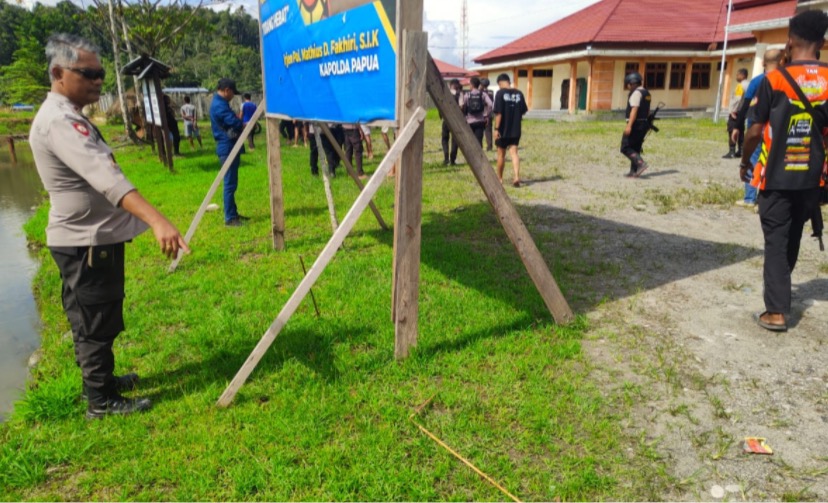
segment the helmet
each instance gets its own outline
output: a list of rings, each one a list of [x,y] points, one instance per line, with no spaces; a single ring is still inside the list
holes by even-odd
[[[641,74],[637,72],[632,72],[628,74],[627,74],[624,79],[625,86],[630,84],[634,82],[640,83],[644,82],[643,81]]]

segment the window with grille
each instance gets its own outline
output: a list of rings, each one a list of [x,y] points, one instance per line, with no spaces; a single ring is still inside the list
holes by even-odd
[[[691,84],[691,89],[709,89],[710,87],[711,63],[694,63],[692,67]]]
[[[649,89],[664,89],[666,85],[667,63],[647,63],[644,77],[645,81],[645,87]]]
[[[683,63],[672,63],[670,70],[670,80],[669,89],[683,89],[684,87],[686,75],[686,65]]]
[[[533,77],[550,77],[550,79],[553,75],[553,70],[551,69],[535,69],[537,70],[533,70]]]

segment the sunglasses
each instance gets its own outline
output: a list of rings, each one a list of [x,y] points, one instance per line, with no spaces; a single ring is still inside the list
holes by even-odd
[[[76,68],[70,67],[64,67],[67,69],[80,75],[84,78],[90,80],[95,80],[99,79],[104,80],[106,74],[105,69]]]

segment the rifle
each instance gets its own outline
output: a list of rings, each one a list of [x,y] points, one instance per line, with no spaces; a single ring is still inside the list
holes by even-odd
[[[656,127],[654,123],[657,120],[661,120],[657,116],[658,112],[665,106],[665,102],[659,102],[654,110],[651,110],[647,117],[647,121],[648,129],[647,134],[649,134],[649,131],[652,130],[656,132],[660,131],[658,127]]]

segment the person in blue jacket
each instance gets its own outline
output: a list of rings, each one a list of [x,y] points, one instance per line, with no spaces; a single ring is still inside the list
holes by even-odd
[[[226,162],[244,126],[242,122],[231,109],[230,101],[238,93],[234,79],[223,78],[218,81],[217,91],[213,98],[210,109],[210,116],[212,133],[216,143],[216,153],[219,158],[221,167]],[[238,184],[238,172],[240,160],[240,154],[244,152],[244,146],[233,160],[223,179],[224,188],[223,192],[225,225],[233,227],[241,226],[249,218],[241,216],[238,212],[235,199],[235,194]]]

